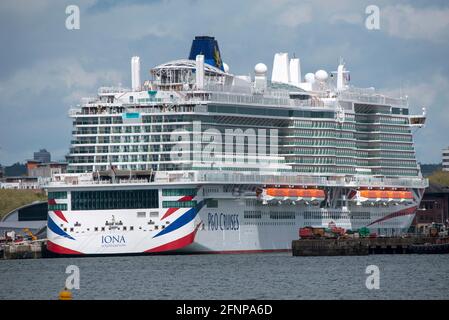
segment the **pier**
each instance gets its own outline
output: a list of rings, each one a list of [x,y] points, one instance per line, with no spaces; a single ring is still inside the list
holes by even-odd
[[[391,237],[385,238],[380,237],[376,238],[362,238],[354,239],[350,238],[328,239],[301,239],[292,241],[292,250],[293,256],[330,256],[353,255],[387,254],[432,253],[449,253],[449,238],[421,237]]]
[[[4,259],[31,259],[42,258],[43,254],[46,250],[46,240],[37,240],[35,241],[27,241],[16,243],[9,243],[4,245],[1,249],[2,253],[0,257]]]

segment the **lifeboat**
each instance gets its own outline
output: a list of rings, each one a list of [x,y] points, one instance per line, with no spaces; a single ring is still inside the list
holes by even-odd
[[[401,199],[408,200],[412,200],[413,196],[412,192],[408,191],[395,191],[373,190],[361,190],[359,194],[360,199],[361,198],[372,199],[384,199],[403,200]]]
[[[300,189],[288,188],[267,188],[263,190],[262,195],[263,200],[268,201],[289,201],[291,202],[302,201],[306,202],[311,201],[315,204],[324,200],[325,196],[325,191],[320,189],[304,188]]]
[[[301,189],[281,188],[270,188],[266,189],[266,191],[267,196],[278,197],[287,197],[308,198],[324,198],[324,191],[319,189]]]

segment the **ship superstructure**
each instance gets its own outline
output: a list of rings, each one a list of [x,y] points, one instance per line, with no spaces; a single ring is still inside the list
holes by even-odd
[[[301,76],[299,58],[289,59],[286,53],[275,54],[271,80],[267,76],[267,67],[260,62],[254,67],[254,77],[233,74],[222,60],[216,39],[210,37],[195,37],[189,58],[164,63],[151,69],[151,80],[140,83],[140,58],[132,58],[132,89],[118,88],[100,88],[97,97],[85,99],[81,105],[69,111],[73,122],[73,138],[68,160],[70,174],[56,176],[49,188],[49,249],[61,253],[103,254],[172,251],[233,252],[265,250],[288,250],[300,226],[326,226],[331,223],[353,230],[367,226],[382,235],[406,233],[428,182],[421,175],[416,159],[412,133],[413,128],[422,126],[426,116],[410,116],[407,98],[386,97],[372,89],[361,89],[350,86],[350,75],[342,61],[331,76],[323,70]]]

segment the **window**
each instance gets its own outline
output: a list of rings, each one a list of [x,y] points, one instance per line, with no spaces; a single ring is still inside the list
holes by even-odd
[[[197,201],[163,201],[163,208],[189,208],[194,207],[197,205]]]
[[[137,212],[137,217],[140,218],[145,218],[146,217],[146,213],[144,212]]]
[[[197,190],[195,189],[163,189],[162,191],[162,195],[165,196],[194,196],[197,194]]]
[[[270,219],[295,219],[295,214],[294,212],[290,212],[286,211],[284,212],[270,211]]]
[[[159,216],[159,212],[155,211],[151,211],[150,213],[150,217],[158,217]]]
[[[212,199],[206,199],[206,204],[208,208],[218,208],[218,200]]]
[[[260,219],[262,218],[262,214],[260,210],[255,210],[257,211],[244,211],[244,218],[247,219]]]
[[[59,210],[63,211],[67,210],[67,204],[56,204],[50,205],[49,203],[48,208],[49,211]]]
[[[66,199],[67,197],[67,192],[48,192],[48,199]]]
[[[152,190],[120,190],[98,191],[76,191],[72,192],[72,210],[98,210],[121,209],[133,209],[154,208],[158,208],[158,190]]]

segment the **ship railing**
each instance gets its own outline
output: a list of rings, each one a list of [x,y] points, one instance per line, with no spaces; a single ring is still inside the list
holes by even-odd
[[[81,113],[82,111],[82,109],[80,108],[70,108],[68,112],[68,115],[71,116],[75,116]]]
[[[212,92],[207,98],[208,101],[236,104],[249,105],[247,104],[259,105],[282,106],[289,106],[289,98],[273,97],[267,97],[260,95],[261,96],[255,95],[246,95],[226,93]]]
[[[98,94],[113,93],[122,93],[132,91],[128,88],[118,87],[100,87],[98,90]]]
[[[375,92],[373,88],[351,88],[347,90],[340,93],[340,99],[345,99],[362,102],[369,103],[374,103],[378,104],[387,105],[408,106],[408,101],[404,98],[396,98],[388,97],[382,94]]]
[[[117,184],[137,184],[160,183],[180,184],[187,183],[207,183],[252,184],[275,185],[292,185],[342,187],[393,187],[416,188],[426,188],[428,185],[428,180],[419,178],[392,178],[349,176],[312,176],[296,174],[280,173],[262,173],[206,171],[185,171],[181,172],[159,171],[154,174],[154,180],[150,180],[145,178],[116,178],[115,180],[81,179],[77,179],[72,177],[68,180],[53,181],[48,184],[51,186],[74,185],[101,185],[114,183]]]
[[[46,183],[46,186],[50,187],[65,186],[70,185],[75,186],[80,185],[78,186],[89,185],[99,185],[122,184],[146,184],[150,183],[150,179],[139,178],[141,179],[131,178],[132,179],[126,178],[117,178],[114,180],[100,180],[96,179],[84,180],[72,179],[57,181],[50,181]]]
[[[158,171],[155,181],[164,182],[198,182],[221,183],[245,183],[268,184],[285,184],[327,186],[337,186],[356,187],[360,186],[393,187],[424,188],[428,186],[428,179],[412,178],[407,179],[403,178],[360,177],[349,176],[335,177],[309,176],[294,174],[284,174],[245,173],[231,172],[203,171],[190,171],[192,172],[175,173],[167,172],[162,175]]]

